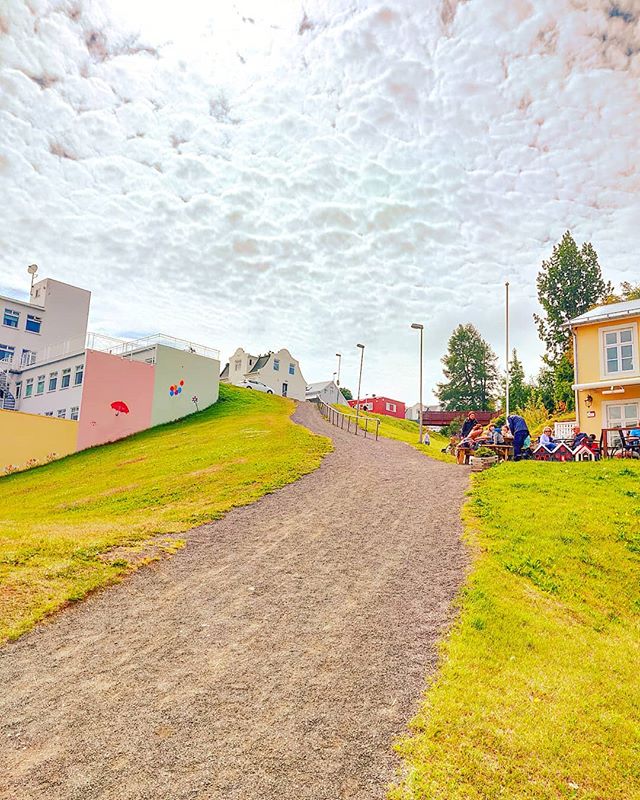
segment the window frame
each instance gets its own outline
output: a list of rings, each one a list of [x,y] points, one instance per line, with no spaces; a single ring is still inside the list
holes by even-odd
[[[280,371],[280,359],[278,359],[274,358],[273,363],[273,370],[276,371]]]
[[[79,419],[79,406],[72,406],[70,409],[70,419],[76,421]]]
[[[47,392],[52,392],[57,390],[58,374],[58,370],[53,372],[49,373],[49,378]],[[53,380],[54,383],[53,386],[51,385]]]
[[[46,379],[46,374],[37,376],[36,385],[36,396],[43,395],[45,391]]]
[[[638,375],[640,371],[640,355],[638,345],[638,326],[636,322],[632,322],[618,325],[613,325],[599,328],[600,362],[601,377],[604,379],[614,378],[631,377]],[[621,348],[628,343],[621,343],[618,336],[616,345],[607,345],[606,340],[606,335],[612,333],[618,334],[626,330],[631,330],[632,364],[631,370],[622,370],[622,353]],[[610,372],[608,369],[607,348],[616,347],[618,358],[618,365],[620,369]]]
[[[25,398],[34,396],[33,395],[34,378],[28,378],[25,382],[25,392],[24,396]]]
[[[385,410],[395,412],[397,411],[397,405],[394,403],[386,402],[385,400]]]
[[[0,344],[1,352],[8,354],[8,358],[0,358],[0,363],[12,363],[15,356],[15,347],[7,344]]]
[[[5,307],[3,314],[3,326],[13,329],[18,329],[19,327],[20,312],[10,308]],[[15,324],[11,324],[10,322],[7,322],[7,315],[15,315]]]
[[[56,412],[56,418],[61,419],[66,419],[66,413],[67,409],[65,408],[63,409],[57,409]]]
[[[83,385],[84,367],[84,363],[81,364],[75,366],[74,379],[73,387],[75,387]],[[80,380],[78,380],[78,376],[80,376]]]
[[[25,331],[36,334],[40,334],[42,325],[42,317],[32,314],[27,314],[25,326]],[[37,324],[37,331],[29,327],[29,322],[33,322]]]
[[[289,367],[288,371],[289,375],[295,375],[295,364],[293,363],[289,363]]]
[[[71,368],[62,369],[61,380],[60,390],[68,389],[71,385]],[[68,381],[65,386],[65,378],[68,378]]]

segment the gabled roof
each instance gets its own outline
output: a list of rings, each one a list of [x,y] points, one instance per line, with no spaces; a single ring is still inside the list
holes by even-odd
[[[256,361],[256,362],[253,366],[249,371],[249,373],[254,373],[260,370],[269,360],[271,353],[259,356]]]
[[[227,362],[220,375],[220,378],[224,378],[229,376],[229,362]]]
[[[583,314],[569,321],[568,325],[575,326],[601,321],[619,319],[634,315],[640,315],[640,300],[632,300],[628,301],[599,306],[590,310]]]
[[[320,392],[325,388],[335,383],[332,379],[327,381],[318,382],[307,385],[306,390],[307,393],[311,393]]]

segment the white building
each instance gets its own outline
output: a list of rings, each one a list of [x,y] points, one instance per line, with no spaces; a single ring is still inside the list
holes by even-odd
[[[334,380],[313,383],[306,387],[306,400],[311,401],[322,401],[330,405],[339,404],[348,406],[348,402]]]
[[[261,382],[272,389],[275,394],[304,401],[306,393],[306,382],[301,372],[299,362],[284,348],[276,352],[270,352],[264,355],[256,356],[250,354],[239,347],[230,358],[220,376],[220,382],[240,385],[245,379],[256,380]]]
[[[420,411],[420,403],[416,403],[407,407],[405,411],[405,419],[415,421],[419,421]],[[423,410],[426,410],[426,406],[422,405]]]
[[[31,288],[29,303],[0,295],[0,408],[22,410],[32,413],[76,419],[79,408],[84,368],[83,354],[85,347],[91,292],[49,278],[35,283]],[[52,392],[64,392],[64,394],[52,398]]]

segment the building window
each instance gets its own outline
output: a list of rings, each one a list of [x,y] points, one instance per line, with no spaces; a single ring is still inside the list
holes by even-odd
[[[289,374],[291,375],[295,375],[295,365],[292,363],[290,363],[289,366]]]
[[[62,370],[61,385],[61,389],[65,389],[70,386],[71,372],[71,368],[66,368]]]
[[[22,349],[21,360],[21,366],[24,367],[29,366],[34,364],[36,359],[36,352],[28,349]]]
[[[57,412],[57,418],[65,419],[66,417],[66,409],[58,409]]]
[[[606,408],[607,412],[607,427],[612,428],[635,428],[640,422],[640,404],[637,402],[629,403],[609,403]]]
[[[45,375],[40,375],[37,377],[37,381],[36,394],[39,395],[44,393],[45,381]]]
[[[288,393],[288,385],[287,383],[283,383],[282,386],[282,395],[283,397],[287,397]]]
[[[55,391],[57,387],[58,375],[58,371],[50,373],[49,380],[48,391]]]
[[[82,364],[75,367],[75,374],[74,385],[77,386],[82,384],[83,380],[83,375],[84,365]]]
[[[25,391],[25,397],[29,397],[32,395],[34,379],[32,378],[26,380]]]
[[[279,359],[274,359],[273,363],[273,367],[274,371],[279,371],[280,363]]]
[[[3,318],[3,325],[14,328],[18,328],[19,316],[19,312],[9,309],[5,308]]]
[[[234,371],[239,371],[241,368],[241,360],[236,360],[234,363]]]
[[[47,417],[53,417],[53,413],[52,411],[49,411],[44,413],[44,415]]]
[[[396,410],[396,404],[392,403],[386,403],[385,406],[387,411],[390,411],[395,412]]]
[[[0,344],[0,361],[12,361],[15,351],[15,347],[7,345]]]
[[[37,316],[33,315],[27,315],[27,319],[25,329],[28,331],[36,333],[40,333],[41,325],[41,318]]]
[[[79,418],[79,407],[71,407],[70,412],[70,419],[73,420],[78,420]]]
[[[634,340],[634,326],[615,329],[606,329],[602,331],[604,352],[604,370],[606,376],[622,374],[632,372],[636,369],[636,363],[637,358],[636,351],[637,346]]]
[[[17,382],[16,385],[16,399],[19,399],[21,396],[22,386],[22,382]]]

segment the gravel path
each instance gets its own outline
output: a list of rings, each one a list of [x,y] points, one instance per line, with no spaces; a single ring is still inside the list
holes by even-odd
[[[460,541],[459,509],[467,482],[467,470],[430,460],[400,442],[363,440],[329,426],[311,406],[301,403],[294,418],[315,431],[334,437],[335,449],[316,472],[250,506],[232,511],[223,519],[189,532],[187,548],[60,614],[20,640],[0,649],[0,798],[15,800],[187,800],[340,800],[381,800],[397,765],[391,746],[417,708],[425,676],[437,663],[434,643],[451,617],[450,603],[463,577],[468,558]]]

